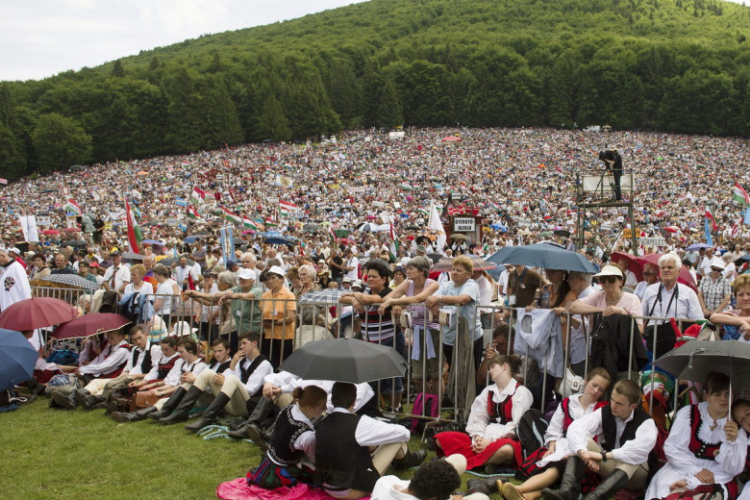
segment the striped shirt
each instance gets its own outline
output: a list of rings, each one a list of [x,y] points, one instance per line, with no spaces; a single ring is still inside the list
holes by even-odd
[[[378,313],[379,303],[366,307],[364,312],[360,314],[362,336],[364,340],[374,343],[379,343],[394,337],[395,331],[392,315],[392,309],[388,307],[382,316]],[[388,295],[391,291],[390,287],[386,287],[378,294],[383,298]],[[373,293],[368,289],[367,294]]]

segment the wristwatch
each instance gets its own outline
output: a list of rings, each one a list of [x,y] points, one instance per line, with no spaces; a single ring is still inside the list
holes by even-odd
[[[607,460],[607,456],[606,452],[602,451],[601,453],[602,457],[602,461],[606,462]]]

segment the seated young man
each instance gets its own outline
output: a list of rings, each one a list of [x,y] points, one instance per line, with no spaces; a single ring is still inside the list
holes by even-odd
[[[143,419],[150,414],[158,410],[169,400],[165,399],[179,390],[184,389],[184,385],[205,370],[206,364],[198,355],[198,346],[194,340],[184,337],[177,345],[176,360],[172,367],[161,382],[152,382],[140,387],[139,392],[149,391],[159,399],[154,406],[143,408],[134,412],[114,412],[110,415],[114,420],[121,423],[138,421]]]
[[[80,377],[87,383],[98,378],[109,381],[119,376],[126,368],[130,354],[129,347],[125,340],[122,330],[115,330],[106,333],[108,343],[98,356],[86,365],[76,368],[72,373]],[[50,394],[55,404],[61,408],[73,410],[78,406],[78,402],[83,396],[76,397],[77,392],[73,391],[69,393],[55,391]]]
[[[366,416],[360,416],[353,413],[357,392],[356,385],[336,382],[333,387],[332,394],[333,412],[324,418],[317,426],[315,460],[317,469],[322,472],[323,488],[330,496],[343,499],[357,499],[370,494],[379,478],[393,462],[395,468],[403,469],[421,464],[427,456],[425,451],[410,452],[407,446],[410,436],[409,430],[400,425],[384,423]]]
[[[131,345],[131,352],[125,369],[118,377],[111,379],[94,379],[81,390],[74,391],[80,405],[85,409],[90,410],[104,407],[106,403],[106,396],[113,391],[124,387],[133,382],[143,379],[151,371],[153,364],[158,362],[161,357],[161,348],[157,345],[150,345],[148,336],[139,325],[130,329],[129,333]]]
[[[612,497],[621,489],[643,490],[647,486],[649,467],[648,460],[657,438],[657,428],[655,422],[642,408],[642,393],[638,385],[629,380],[620,380],[614,386],[609,404],[572,422],[568,428],[567,437],[570,447],[577,453],[568,459],[560,487],[556,490],[544,489],[541,496],[545,500],[578,500],[582,479],[587,468],[604,478],[598,487],[583,500],[606,500]],[[599,436],[598,444],[593,440]]]
[[[187,421],[191,410],[204,391],[209,390],[216,396],[199,420],[187,426],[186,429],[195,432],[216,422],[223,409],[230,415],[249,416],[246,402],[252,397],[260,397],[264,377],[273,372],[273,368],[268,360],[260,354],[258,347],[259,337],[257,333],[247,332],[240,337],[239,349],[232,359],[228,372],[222,374],[209,370],[204,370],[195,380],[179,404],[170,415],[158,420],[162,423],[169,424]]]
[[[211,361],[208,365],[208,368],[216,373],[223,374],[230,366],[232,359],[228,340],[221,338],[216,338],[211,345],[212,356]]]

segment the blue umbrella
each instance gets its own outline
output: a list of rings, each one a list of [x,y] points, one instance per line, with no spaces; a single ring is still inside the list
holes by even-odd
[[[274,236],[266,239],[266,243],[270,244],[285,245],[293,244],[293,242],[285,238],[281,237]]]
[[[195,242],[198,238],[199,237],[193,236],[189,236],[183,239],[183,241],[184,243],[191,244]]]
[[[141,241],[142,244],[146,244],[155,245],[164,246],[164,242],[163,242],[156,240],[145,240]]]
[[[554,244],[546,243],[539,243],[530,245],[521,246],[505,247],[488,258],[486,262],[493,262],[497,264],[510,264],[569,271],[575,271],[592,274],[597,273],[596,268],[582,255],[565,249]]]
[[[712,245],[710,245],[703,243],[698,243],[690,245],[686,249],[686,251],[698,251],[702,249],[705,249],[712,248]]]
[[[15,385],[29,380],[33,375],[36,361],[40,355],[34,349],[26,338],[19,332],[4,329],[0,329],[0,391],[4,391]]]

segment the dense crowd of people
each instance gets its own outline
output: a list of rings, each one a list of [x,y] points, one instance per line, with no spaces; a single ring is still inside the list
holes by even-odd
[[[401,140],[355,132],[319,145],[259,145],[193,155],[87,167],[75,173],[18,182],[3,189],[0,312],[51,285],[49,279],[70,274],[92,284],[91,292],[69,296],[81,315],[126,310],[134,324],[77,342],[78,358],[68,363],[51,357],[45,331],[22,331],[41,356],[25,391],[49,395],[53,408],[102,410],[119,424],[151,420],[167,425],[182,423],[193,433],[233,416],[229,437],[253,440],[266,454],[248,474],[247,485],[270,489],[298,484],[320,485],[333,498],[446,498],[460,485],[460,477],[467,469],[492,474],[505,467],[518,471],[522,485],[497,477],[469,480],[469,498],[499,493],[509,500],[575,500],[582,491],[589,500],[608,499],[623,488],[653,498],[735,499],[740,495],[737,479],[746,468],[750,402],[732,399],[732,379],[715,371],[696,386],[695,397],[668,420],[682,382],[650,365],[698,325],[696,337],[750,342],[750,277],[740,259],[750,247],[730,188],[747,174],[736,168],[747,153],[741,140],[631,133],[590,134],[577,131],[523,130],[460,130],[460,143],[440,141],[456,130],[409,130]],[[592,210],[583,253],[597,273],[507,265],[488,274],[483,261],[501,248],[551,239],[575,252],[578,171],[600,169],[597,151],[616,147],[639,181],[635,193],[623,188],[620,196],[637,208],[634,222],[621,205]],[[292,352],[311,341],[351,336],[394,349],[408,360],[408,375],[364,384],[304,380],[279,368]],[[440,460],[425,462],[427,452],[408,450],[409,428],[383,419],[404,414],[417,396],[451,409],[456,424],[430,438]],[[665,238],[654,259],[634,262],[620,230],[632,222],[643,235]],[[235,227],[235,248],[226,245],[213,221],[220,206],[250,220],[254,230]],[[483,229],[461,238],[441,233],[451,214],[481,214]],[[549,412],[543,441],[531,448],[520,429],[533,410]],[[122,217],[123,196],[131,201],[144,237],[137,255],[132,251]],[[48,213],[52,224],[39,228],[40,242],[25,241],[17,216]],[[688,252],[687,246],[701,242],[707,208],[717,222],[716,243]],[[391,464],[396,470],[420,466],[411,482],[385,475]],[[70,198],[81,207],[80,217],[66,217]],[[200,220],[188,220],[181,200],[191,203]],[[436,260],[448,257],[447,266],[435,271]]]

